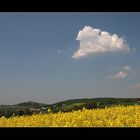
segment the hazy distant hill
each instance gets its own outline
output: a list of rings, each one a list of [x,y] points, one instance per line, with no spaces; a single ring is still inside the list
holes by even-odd
[[[30,101],[26,101],[28,102],[24,102],[16,104],[16,106],[27,107],[38,107],[47,106],[45,105],[47,104],[34,102]]]
[[[140,98],[115,98],[109,97],[107,98],[91,98],[77,99],[73,99],[59,102],[54,104],[55,105],[62,104],[66,104],[69,105],[67,104],[78,103],[101,103],[112,104],[127,103],[139,103],[140,102]]]

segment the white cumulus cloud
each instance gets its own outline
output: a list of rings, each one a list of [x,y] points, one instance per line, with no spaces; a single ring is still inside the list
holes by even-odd
[[[124,70],[130,70],[131,69],[130,66],[126,66],[125,65]]]
[[[117,73],[116,74],[107,76],[107,78],[112,79],[122,79],[128,76],[129,72],[131,68],[132,67],[125,65],[127,66],[124,66],[122,70]]]
[[[77,39],[80,43],[80,45],[77,51],[73,54],[72,58],[77,59],[88,56],[88,55],[92,54],[96,54],[110,52],[131,51],[125,40],[121,37],[120,37],[116,34],[112,34],[112,35],[108,32],[88,26],[86,26],[81,30],[80,30],[77,36],[76,41]]]
[[[140,83],[138,83],[134,85],[131,85],[128,87],[133,88],[140,88]]]
[[[106,76],[110,79],[121,79],[127,77],[128,73],[126,72],[121,71],[116,74],[111,76]]]

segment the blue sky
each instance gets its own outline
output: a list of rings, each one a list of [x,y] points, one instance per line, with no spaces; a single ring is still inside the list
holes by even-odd
[[[110,97],[140,97],[140,46],[139,48],[140,41],[139,36],[140,38],[140,13],[113,13],[108,13],[0,13],[0,104],[14,104],[25,101],[34,101],[48,103],[52,103],[64,100],[78,98]]]

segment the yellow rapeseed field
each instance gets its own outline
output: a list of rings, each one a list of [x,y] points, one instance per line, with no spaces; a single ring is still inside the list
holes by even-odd
[[[121,106],[117,106],[103,109],[99,109],[89,110],[85,109],[77,111],[70,112],[68,113],[64,113],[60,112],[55,114],[51,113],[47,114],[41,114],[29,116],[23,116],[7,118],[3,117],[0,118],[0,127],[140,127],[140,106],[136,105],[134,106],[126,106],[128,107]]]

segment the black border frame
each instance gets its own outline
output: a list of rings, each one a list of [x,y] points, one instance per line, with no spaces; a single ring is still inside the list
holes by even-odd
[[[0,3],[0,12],[139,12],[140,10],[140,2],[137,0],[97,0],[1,0]]]

